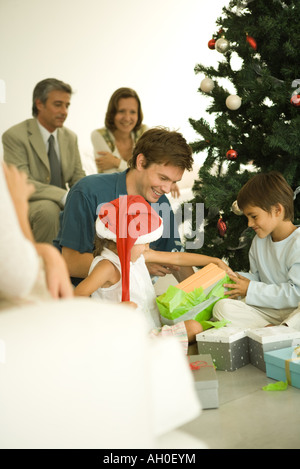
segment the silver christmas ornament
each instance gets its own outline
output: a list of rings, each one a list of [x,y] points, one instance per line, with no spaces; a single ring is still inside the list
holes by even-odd
[[[223,53],[227,52],[229,48],[229,41],[222,37],[218,39],[215,44],[215,48],[218,52]]]

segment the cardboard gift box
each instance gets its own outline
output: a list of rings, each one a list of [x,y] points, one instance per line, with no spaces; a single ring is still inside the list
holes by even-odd
[[[271,351],[298,345],[300,345],[300,331],[281,325],[277,326],[267,327],[255,329],[250,329],[246,332],[249,339],[249,345],[250,363],[264,371],[266,371],[266,367],[263,353]]]
[[[156,298],[157,305],[159,309],[161,320],[163,325],[172,325],[185,320],[194,319],[200,322],[211,320],[212,311],[214,304],[220,299],[224,297],[225,289],[222,284],[232,282],[226,272],[213,264],[208,265],[175,286],[169,286],[166,292]]]
[[[210,354],[217,369],[218,370],[233,371],[250,363],[248,344],[248,338],[246,334],[246,330],[230,326],[225,326],[225,327],[209,329],[201,333],[196,336],[198,350],[199,354]]]
[[[189,356],[190,364],[194,378],[196,391],[197,393],[203,409],[215,408],[219,408],[218,389],[218,382],[216,373],[211,356],[206,354],[207,355],[193,355]]]
[[[280,381],[288,381],[288,385],[289,384],[295,387],[300,388],[300,347],[290,347],[282,349],[264,353],[264,357],[266,364],[266,373],[268,377]]]
[[[181,289],[187,293],[191,292],[197,288],[202,287],[206,295],[210,290],[221,280],[227,276],[226,272],[222,269],[211,263],[197,271],[197,272],[193,274],[183,281],[177,284],[177,288]]]

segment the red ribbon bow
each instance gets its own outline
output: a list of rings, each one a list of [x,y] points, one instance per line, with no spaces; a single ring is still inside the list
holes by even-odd
[[[208,363],[204,361],[197,361],[193,362],[190,362],[189,364],[192,371],[197,370],[201,368],[208,367],[213,367],[213,365],[208,365]]]

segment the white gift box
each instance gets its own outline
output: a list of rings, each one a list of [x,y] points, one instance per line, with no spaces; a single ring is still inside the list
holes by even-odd
[[[248,345],[248,338],[245,330],[231,326],[226,326],[219,328],[212,328],[201,333],[196,336],[198,350],[199,354],[210,354],[215,365],[218,370],[233,371],[250,363]]]
[[[250,363],[263,371],[266,371],[266,367],[264,357],[264,353],[288,347],[300,345],[300,331],[291,328],[283,325],[275,326],[254,329],[250,329],[246,332],[249,339],[249,345]]]

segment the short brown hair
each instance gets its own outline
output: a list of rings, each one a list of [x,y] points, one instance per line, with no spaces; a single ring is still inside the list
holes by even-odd
[[[116,90],[112,95],[109,101],[108,106],[106,113],[105,120],[105,125],[109,130],[114,131],[116,128],[114,122],[114,118],[117,112],[119,100],[123,98],[125,99],[131,97],[136,99],[138,106],[138,117],[136,125],[133,130],[135,131],[139,130],[142,124],[143,118],[143,114],[140,100],[138,95],[133,89],[124,87]]]
[[[192,149],[187,143],[184,137],[179,133],[175,131],[171,131],[162,127],[148,129],[138,140],[133,150],[133,155],[128,164],[130,168],[136,168],[136,162],[138,154],[143,154],[145,158],[145,163],[144,168],[148,167],[152,164],[162,164],[167,165],[169,164],[190,171],[193,165]]]
[[[258,173],[245,184],[240,191],[237,198],[237,204],[242,211],[248,205],[258,207],[265,211],[270,213],[273,206],[277,205],[279,202],[285,209],[284,220],[294,221],[294,194],[292,189],[288,184],[282,174],[276,171],[274,171],[267,173]]]

